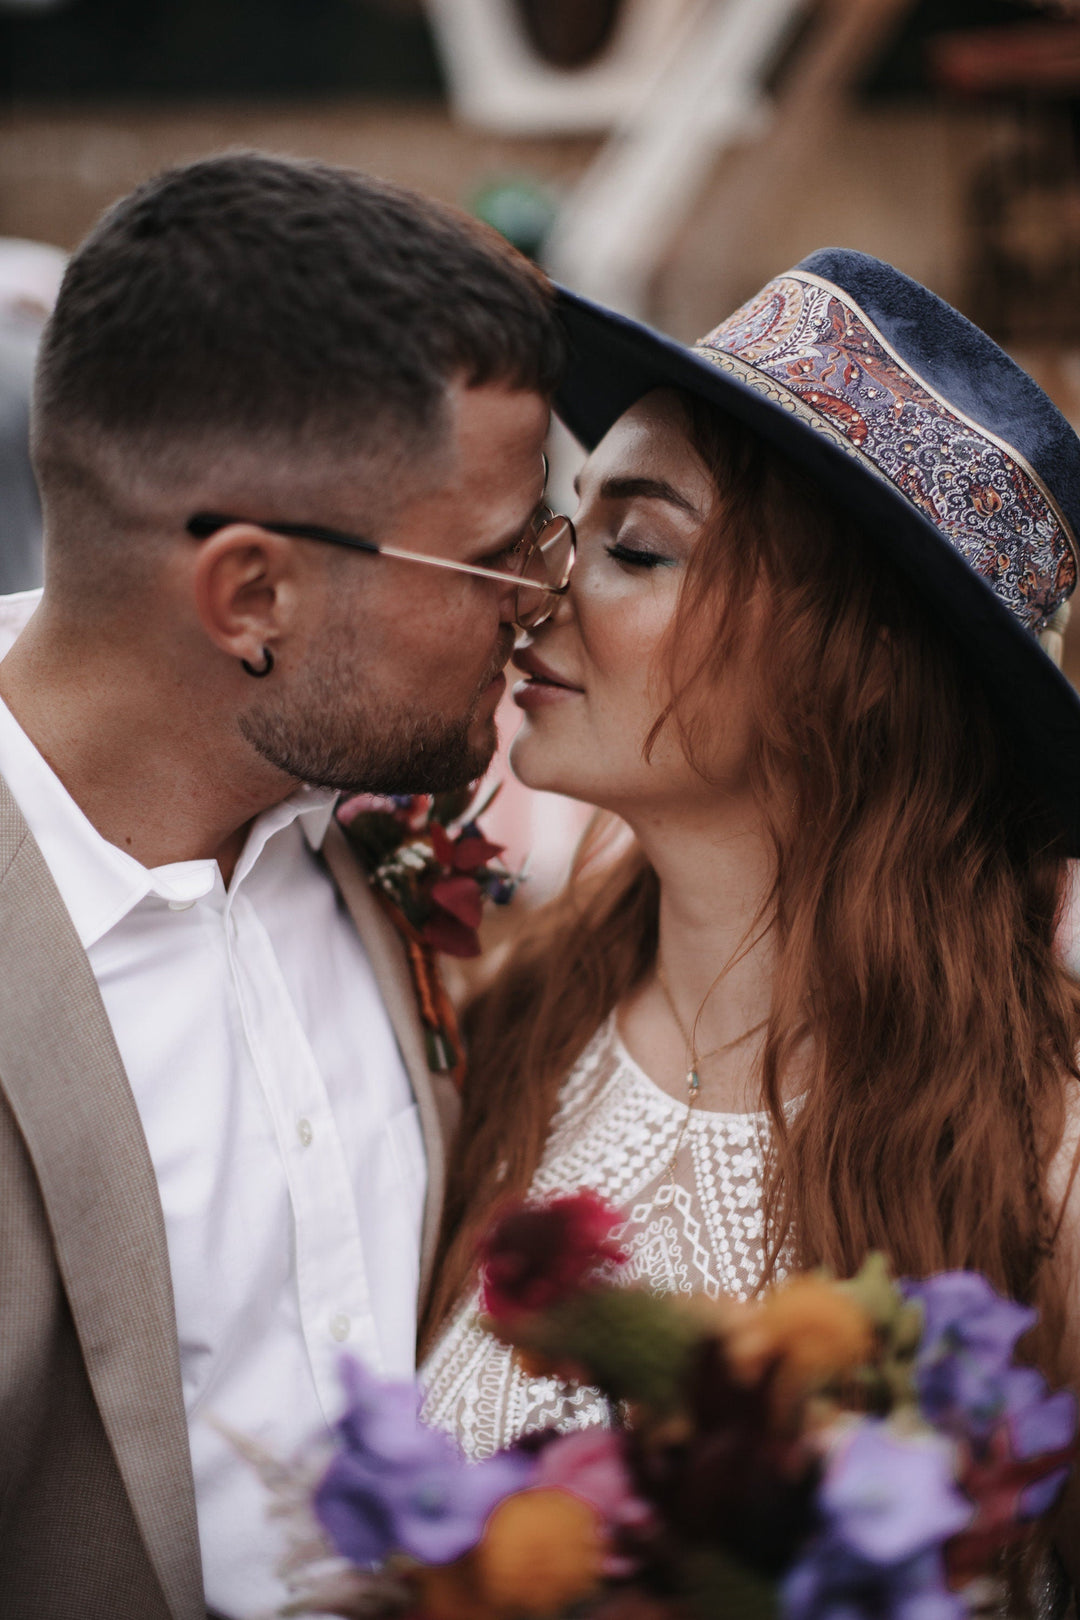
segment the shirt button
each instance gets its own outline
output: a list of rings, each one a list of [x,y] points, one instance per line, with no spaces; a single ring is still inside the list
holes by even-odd
[[[313,1129],[310,1121],[306,1118],[300,1118],[297,1123],[297,1134],[301,1145],[305,1148],[310,1145],[313,1139]]]
[[[330,1328],[331,1335],[336,1342],[341,1343],[348,1337],[351,1325],[350,1318],[345,1313],[338,1313],[331,1319]]]
[[[168,910],[176,912],[182,912],[192,908],[196,902],[192,899],[186,900],[173,900],[168,903]]]

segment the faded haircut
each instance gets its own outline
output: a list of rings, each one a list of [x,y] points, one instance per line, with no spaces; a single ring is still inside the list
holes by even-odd
[[[33,426],[34,461],[44,499],[66,530],[58,549],[75,548],[105,512],[122,519],[120,492],[166,493],[201,457],[349,456],[362,459],[416,456],[440,441],[447,384],[455,377],[472,386],[497,381],[550,396],[562,373],[563,341],[546,278],[495,233],[457,211],[388,182],[328,166],[240,151],[165,171],[110,208],[72,258],[40,349]]]

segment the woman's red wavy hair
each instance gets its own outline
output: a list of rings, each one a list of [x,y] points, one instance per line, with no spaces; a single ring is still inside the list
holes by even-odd
[[[777,976],[760,1080],[775,1142],[765,1188],[765,1280],[788,1242],[799,1265],[826,1264],[846,1276],[876,1247],[904,1274],[975,1266],[1013,1297],[1040,1305],[1048,1360],[1064,1307],[1049,1259],[1057,1220],[1045,1193],[1045,1169],[1063,1134],[1066,1085],[1079,1079],[1080,987],[1054,947],[1068,871],[1058,836],[1028,783],[1021,739],[1011,738],[948,628],[862,532],[789,463],[747,430],[687,397],[690,436],[714,476],[721,500],[691,559],[670,637],[673,702],[657,724],[678,725],[690,759],[705,758],[724,669],[758,617],[742,610],[757,594],[767,609],[754,656],[752,786],[775,852],[775,882],[760,923],[775,930]],[[499,1197],[527,1189],[540,1157],[561,1081],[604,1017],[653,965],[657,937],[658,879],[636,844],[613,856],[599,817],[560,896],[524,921],[507,960],[467,1012],[470,1065],[428,1333],[444,1318],[470,1278],[476,1236]],[[806,1084],[804,1105],[784,1118],[781,1083],[797,1053]],[[688,669],[686,648],[702,646],[701,625],[715,626],[703,655]]]

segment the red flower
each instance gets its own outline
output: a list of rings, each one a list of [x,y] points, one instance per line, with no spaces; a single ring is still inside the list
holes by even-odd
[[[487,840],[472,824],[452,839],[440,823],[432,822],[428,829],[434,856],[443,871],[430,882],[427,893],[434,909],[421,931],[426,942],[439,952],[458,957],[476,957],[481,949],[477,932],[481,921],[485,894],[474,874],[502,852],[502,847]]]
[[[504,846],[490,841],[477,831],[464,831],[455,842],[453,865],[457,871],[474,871],[503,854]]]
[[[480,954],[481,948],[477,931],[482,915],[483,893],[475,879],[465,873],[437,878],[428,892],[433,906],[432,913],[421,929],[422,938],[435,950],[444,954],[461,958],[475,957]]]
[[[440,864],[450,872],[471,872],[503,853],[504,846],[492,843],[476,830],[464,830],[453,840],[439,823],[433,821],[428,829],[434,853]]]
[[[431,885],[430,897],[435,904],[453,916],[467,928],[476,929],[481,921],[483,894],[475,879],[465,874],[456,874],[439,878]]]
[[[589,1191],[539,1202],[516,1201],[505,1207],[480,1245],[482,1308],[498,1325],[524,1313],[546,1310],[575,1292],[605,1263],[621,1264],[627,1258],[611,1236],[623,1219],[594,1193]]]

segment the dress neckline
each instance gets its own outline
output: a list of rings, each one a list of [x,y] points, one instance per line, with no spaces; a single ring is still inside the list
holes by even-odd
[[[751,1125],[758,1126],[769,1122],[770,1117],[767,1109],[748,1111],[726,1111],[707,1109],[695,1104],[691,1112],[687,1104],[674,1097],[661,1086],[646,1072],[629,1051],[618,1029],[617,1011],[613,1009],[601,1031],[620,1065],[626,1067],[649,1092],[669,1105],[673,1113],[690,1116],[689,1123],[696,1119],[743,1126]],[[791,1104],[785,1104],[785,1111]]]

